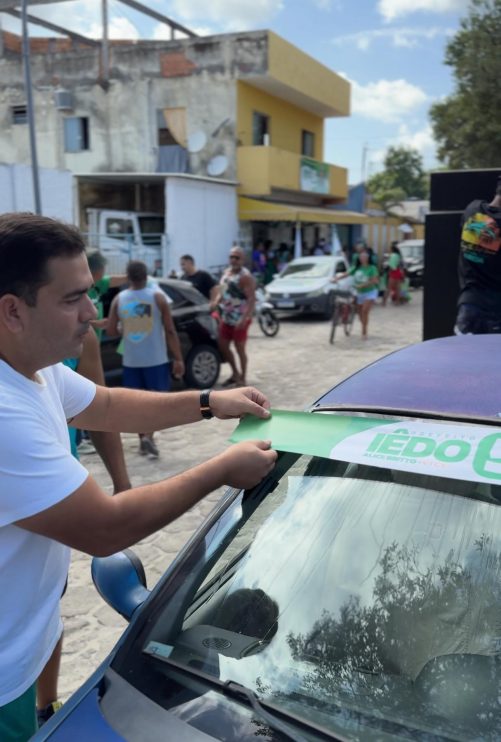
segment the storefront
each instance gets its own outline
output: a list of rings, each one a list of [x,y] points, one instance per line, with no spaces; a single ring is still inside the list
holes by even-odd
[[[251,250],[253,246],[259,242],[271,244],[276,250],[285,245],[294,256],[309,254],[323,237],[331,252],[338,252],[353,245],[353,228],[357,225],[367,224],[368,219],[363,213],[330,208],[310,207],[299,204],[265,201],[240,196],[239,201],[239,241],[246,250]]]

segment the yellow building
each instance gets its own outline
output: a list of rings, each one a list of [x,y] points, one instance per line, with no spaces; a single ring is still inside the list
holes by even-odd
[[[346,80],[274,33],[266,31],[266,68],[237,80],[237,148],[236,152],[240,218],[244,243],[269,240],[277,244],[294,242],[296,229],[301,227],[303,251],[314,246],[321,235],[332,242],[331,225],[335,225],[341,242],[350,244],[350,226],[367,221],[363,214],[331,209],[333,205],[345,202],[348,194],[348,174],[346,169],[323,160],[325,118],[350,115],[350,83]]]

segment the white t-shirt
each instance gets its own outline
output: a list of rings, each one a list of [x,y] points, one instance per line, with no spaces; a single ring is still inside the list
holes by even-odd
[[[0,707],[22,695],[36,680],[50,656],[61,634],[62,628],[59,605],[69,566],[70,549],[51,539],[32,533],[12,523],[45,510],[73,493],[87,478],[88,472],[71,454],[66,421],[86,408],[95,396],[94,384],[61,364],[38,371],[38,381],[31,381],[0,360],[0,593],[2,607],[0,613]]]

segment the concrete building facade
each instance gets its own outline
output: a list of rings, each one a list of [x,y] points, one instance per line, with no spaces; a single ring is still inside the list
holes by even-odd
[[[82,173],[135,173],[180,172],[238,181],[243,238],[248,242],[257,237],[252,225],[286,224],[292,237],[291,225],[350,224],[363,222],[361,215],[332,211],[327,207],[345,200],[349,191],[347,170],[323,161],[324,119],[350,114],[350,84],[341,77],[269,30],[167,41],[111,42],[109,70],[104,73],[100,47],[62,38],[31,39],[33,89],[39,165]],[[0,45],[0,162],[30,163],[30,155],[20,37],[3,32]]]

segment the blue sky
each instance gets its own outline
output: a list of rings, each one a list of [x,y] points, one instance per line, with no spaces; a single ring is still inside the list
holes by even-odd
[[[426,169],[437,165],[428,114],[430,104],[453,91],[452,71],[443,64],[446,41],[458,30],[460,18],[467,12],[468,0],[209,0],[144,0],[153,8],[203,35],[218,33],[269,28],[330,68],[348,78],[352,84],[352,115],[346,119],[331,119],[326,124],[324,161],[349,168],[349,183],[355,183],[381,169],[385,149],[391,145],[413,146],[421,152]],[[31,13],[86,34],[98,37],[100,33],[100,0],[71,0],[64,2],[30,8]],[[117,0],[109,0],[110,35],[116,38],[169,38],[169,29],[153,20],[139,14]],[[2,28],[20,32],[19,21],[0,13]],[[43,35],[48,32],[30,26],[30,33]]]

